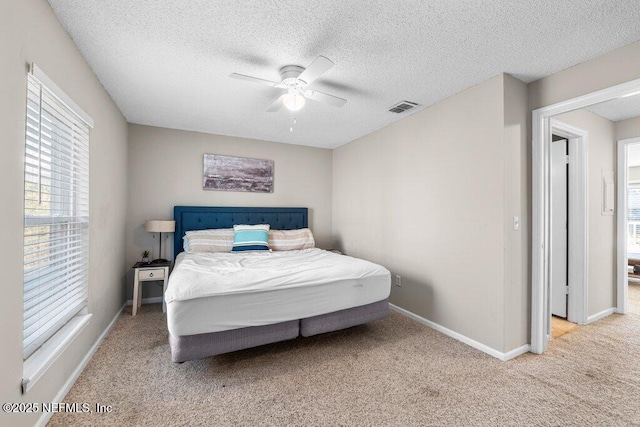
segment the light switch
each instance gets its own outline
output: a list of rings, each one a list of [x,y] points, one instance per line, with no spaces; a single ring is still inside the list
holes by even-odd
[[[514,216],[513,219],[513,230],[519,230],[519,218],[518,216]]]

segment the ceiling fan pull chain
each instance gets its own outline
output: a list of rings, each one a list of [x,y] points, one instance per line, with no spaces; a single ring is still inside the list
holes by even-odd
[[[295,120],[293,116],[293,110],[290,110],[291,123],[290,132],[293,132],[293,127],[295,123]]]

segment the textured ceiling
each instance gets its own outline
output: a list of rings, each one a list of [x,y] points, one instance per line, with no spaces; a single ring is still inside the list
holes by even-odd
[[[410,115],[389,113],[387,109],[400,100],[417,101],[423,108],[505,71],[528,83],[640,39],[640,3],[636,0],[432,0],[314,1],[288,0],[220,1],[198,0],[48,0],[93,70],[129,122],[329,148],[334,148]],[[335,66],[309,87],[349,100],[341,109],[310,102],[298,114],[294,133],[289,133],[290,113],[285,109],[273,114],[264,111],[281,94],[279,90],[228,78],[234,72],[279,81],[278,68],[290,64],[307,67],[319,54],[334,60]]]
[[[626,97],[594,105],[586,109],[590,111],[614,122],[625,120],[640,116],[640,95],[636,95],[634,96]]]

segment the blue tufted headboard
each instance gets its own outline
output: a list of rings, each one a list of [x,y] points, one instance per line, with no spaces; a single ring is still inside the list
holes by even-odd
[[[260,224],[269,224],[272,229],[288,230],[308,227],[308,208],[276,208],[246,207],[214,207],[192,206],[174,206],[175,229],[174,240],[174,259],[183,249],[183,238],[186,231],[207,229],[226,228],[231,228],[236,224],[245,224],[249,225]]]

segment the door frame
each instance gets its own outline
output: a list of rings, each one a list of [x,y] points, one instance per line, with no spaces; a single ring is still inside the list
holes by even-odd
[[[568,268],[568,283],[569,287],[567,321],[582,324],[587,323],[588,279],[588,239],[587,174],[588,132],[584,130],[551,118],[551,133],[567,139],[569,150],[569,170],[568,183],[569,193],[568,200],[569,210],[567,218],[569,226],[568,233],[569,254],[567,258]],[[550,328],[551,310],[549,310],[548,321],[546,329],[550,335]],[[550,272],[553,267],[552,262],[552,247],[550,247]],[[551,292],[549,292],[549,306],[551,303]]]
[[[532,265],[531,338],[531,353],[543,353],[546,349],[548,341],[546,333],[550,307],[548,303],[550,254],[550,162],[551,127],[551,117],[561,114],[618,98],[640,94],[640,78],[632,81],[614,86],[534,110],[532,114],[532,236],[531,259]]]
[[[631,145],[640,144],[640,137],[617,141],[617,204],[618,208],[616,213],[617,227],[617,272],[616,276],[617,302],[616,313],[626,314],[628,310],[628,272],[627,267],[628,263],[627,242],[627,220],[628,198],[626,189],[628,185],[628,147]]]

